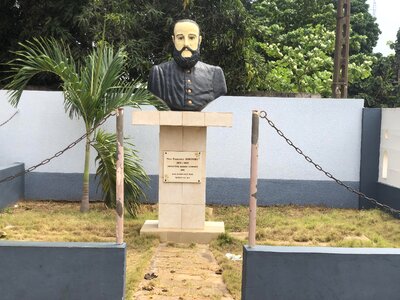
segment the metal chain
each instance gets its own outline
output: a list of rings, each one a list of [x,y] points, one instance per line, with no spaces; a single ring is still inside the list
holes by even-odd
[[[336,183],[345,188],[349,191],[367,200],[384,210],[385,210],[398,217],[400,217],[400,210],[397,210],[387,205],[383,204],[379,202],[375,199],[371,197],[369,197],[363,193],[347,185],[340,180],[335,177],[330,173],[324,170],[320,165],[316,163],[308,156],[304,154],[302,150],[293,143],[290,139],[286,137],[284,133],[279,129],[276,126],[268,117],[266,111],[260,111],[260,118],[265,119],[268,123],[277,133],[280,136],[287,142],[287,144],[294,148],[297,153],[304,157],[305,160],[313,165],[319,171],[325,174],[329,178],[335,181]]]
[[[8,119],[4,122],[0,124],[0,128],[1,127],[9,122],[19,111],[18,109],[15,113],[14,111],[14,114]]]
[[[115,115],[115,113],[114,112],[109,114],[104,118],[96,125],[92,128],[86,133],[73,142],[63,149],[59,151],[52,156],[29,168],[21,172],[11,176],[9,176],[0,180],[0,183],[11,181],[20,176],[24,175],[33,171],[37,168],[39,167],[47,164],[52,160],[57,157],[61,156],[63,153],[77,145],[77,144],[91,134],[100,126],[106,122],[108,118]]]

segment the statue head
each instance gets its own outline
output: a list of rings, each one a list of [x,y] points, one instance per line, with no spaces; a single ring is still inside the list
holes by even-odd
[[[187,19],[183,19],[176,22],[174,26],[174,30],[172,40],[174,44],[174,48],[173,55],[174,59],[178,65],[185,69],[189,69],[193,67],[197,62],[200,58],[200,46],[202,39],[200,35],[200,27],[195,21]]]

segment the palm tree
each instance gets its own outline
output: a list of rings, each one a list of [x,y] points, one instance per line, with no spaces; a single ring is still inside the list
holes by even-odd
[[[15,52],[16,58],[9,63],[11,70],[10,82],[5,87],[9,92],[9,102],[14,106],[18,105],[23,91],[30,80],[39,73],[52,73],[61,79],[61,87],[64,93],[64,100],[65,108],[71,118],[76,117],[83,119],[87,135],[86,139],[83,181],[83,190],[80,210],[86,213],[89,209],[89,173],[90,147],[93,135],[89,131],[97,125],[108,115],[119,107],[128,106],[137,107],[141,104],[154,104],[155,99],[146,89],[144,85],[126,80],[125,67],[126,55],[123,49],[116,51],[110,46],[103,42],[89,54],[79,63],[75,61],[68,46],[64,43],[51,39],[40,38],[21,44],[22,50]]]

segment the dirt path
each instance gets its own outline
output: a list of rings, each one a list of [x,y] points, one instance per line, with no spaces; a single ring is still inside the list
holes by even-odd
[[[210,299],[233,300],[222,280],[221,270],[207,245],[186,245],[176,244],[172,245],[166,244],[160,244],[155,254],[152,259],[150,268],[147,272],[146,277],[148,279],[143,279],[133,299],[140,300],[154,299],[159,300],[191,300]]]

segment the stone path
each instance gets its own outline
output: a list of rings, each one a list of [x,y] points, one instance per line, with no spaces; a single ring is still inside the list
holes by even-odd
[[[209,249],[208,245],[202,245],[198,244],[192,245],[171,244],[160,244],[155,254],[152,259],[150,268],[147,272],[146,277],[140,284],[138,289],[133,298],[137,300],[145,300],[149,299],[162,300],[193,300],[208,299],[233,300],[232,296],[228,292],[222,279],[220,267]]]

